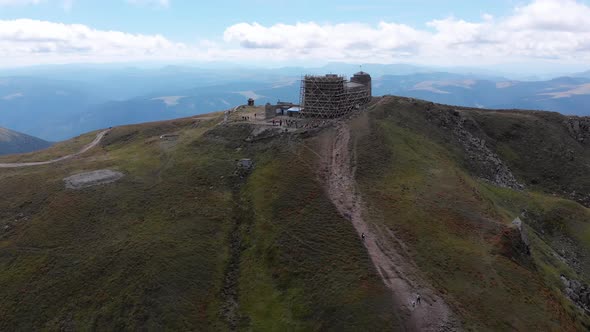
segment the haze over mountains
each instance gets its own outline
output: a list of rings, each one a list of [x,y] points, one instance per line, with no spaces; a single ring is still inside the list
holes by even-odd
[[[297,102],[299,98],[299,78],[306,73],[335,73],[349,75],[360,68],[356,65],[334,63],[318,68],[293,67],[273,69],[261,69],[226,66],[204,69],[186,66],[151,67],[144,68],[103,65],[78,65],[46,66],[5,70],[0,71],[0,126],[52,141],[64,140],[88,131],[111,126],[169,119],[227,109],[245,103],[246,99],[252,97],[260,104],[282,100]],[[542,80],[522,80],[526,75],[508,75],[502,72],[461,68],[432,68],[400,64],[396,65],[366,65],[362,68],[374,76],[374,95],[391,94],[418,98],[441,103],[480,108],[549,110],[571,115],[590,115],[590,71]]]

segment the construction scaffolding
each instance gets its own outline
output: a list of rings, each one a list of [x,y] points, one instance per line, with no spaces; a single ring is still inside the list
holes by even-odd
[[[323,76],[319,76],[307,75],[302,79],[300,97],[301,113],[304,117],[321,118],[333,118],[340,117],[355,110],[360,109],[370,102],[371,96],[371,76],[362,72],[354,75],[350,82],[343,76],[330,74]]]

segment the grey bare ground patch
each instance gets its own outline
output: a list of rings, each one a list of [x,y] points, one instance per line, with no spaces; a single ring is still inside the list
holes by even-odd
[[[81,189],[89,187],[111,183],[115,182],[124,177],[123,173],[106,169],[104,170],[100,170],[89,172],[77,174],[66,178],[64,180],[66,188],[71,189]]]

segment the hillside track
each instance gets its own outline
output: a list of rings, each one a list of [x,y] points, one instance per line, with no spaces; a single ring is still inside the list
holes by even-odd
[[[445,302],[428,284],[422,277],[418,269],[405,252],[403,243],[391,231],[369,223],[363,217],[364,205],[355,181],[356,159],[355,148],[348,124],[341,122],[335,128],[336,134],[332,136],[330,142],[325,142],[323,154],[324,174],[322,175],[326,184],[326,189],[332,202],[343,216],[351,221],[367,250],[371,260],[386,286],[391,290],[395,306],[394,310],[403,323],[407,331],[457,331],[462,330],[450,308]],[[418,293],[421,297],[421,303],[415,303]],[[364,232],[366,239],[361,239]]]
[[[10,163],[0,163],[0,168],[16,168],[25,167],[38,166],[52,164],[67,160],[85,153],[95,147],[101,142],[105,135],[109,133],[111,129],[107,129],[97,134],[96,138],[90,143],[84,147],[79,151],[73,154],[68,155],[55,159],[47,161],[37,162]]]

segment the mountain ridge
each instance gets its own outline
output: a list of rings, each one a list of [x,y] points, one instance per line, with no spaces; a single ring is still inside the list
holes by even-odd
[[[24,134],[1,127],[0,128],[0,155],[12,154],[27,153],[32,152],[50,147],[53,143],[28,135]]]
[[[430,326],[451,330],[583,330],[590,327],[588,287],[590,279],[590,210],[585,206],[590,187],[587,169],[590,162],[590,128],[584,119],[543,112],[511,110],[499,111],[443,105],[412,98],[389,96],[375,98],[368,110],[339,119],[320,121],[297,119],[304,127],[279,127],[253,116],[263,108],[241,108],[226,118],[222,112],[152,123],[115,127],[92,149],[58,165],[11,169],[0,172],[0,236],[1,294],[0,299],[0,329],[56,329],[60,328],[222,330],[417,330]],[[123,175],[116,182],[79,189],[68,188],[64,179],[106,169]],[[60,157],[65,150],[77,151],[97,136],[91,132],[77,139],[60,143],[42,153],[48,160]],[[397,273],[409,287],[399,293],[401,281],[386,277]]]

